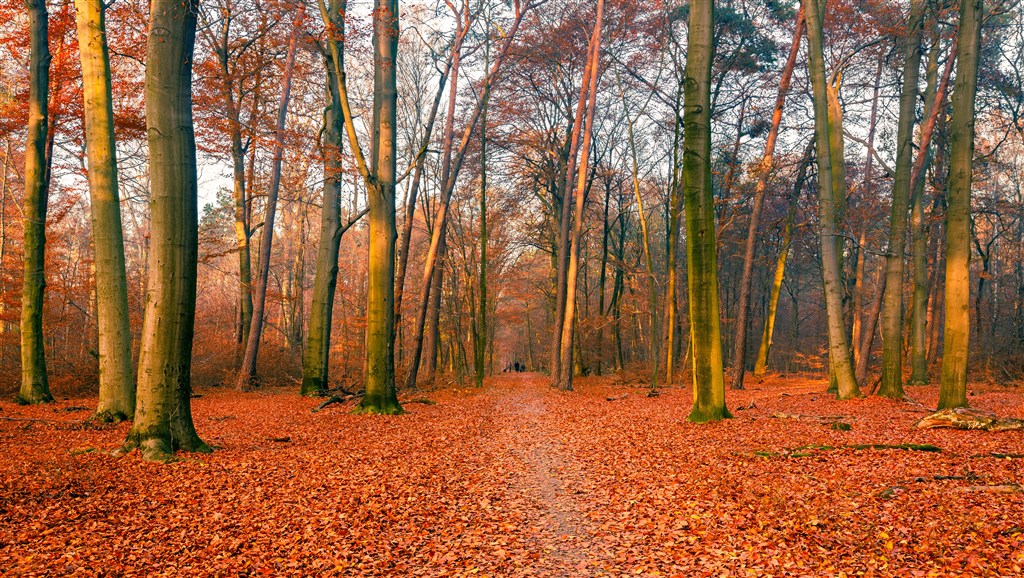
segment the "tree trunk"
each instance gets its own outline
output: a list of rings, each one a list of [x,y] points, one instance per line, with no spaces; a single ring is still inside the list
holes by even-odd
[[[373,37],[374,69],[372,161],[371,172],[366,172],[365,163],[359,162],[368,185],[369,229],[366,353],[366,394],[355,409],[356,413],[397,414],[404,412],[397,399],[395,383],[394,350],[395,335],[394,316],[396,218],[395,208],[397,83],[396,71],[399,30],[398,0],[375,0]],[[344,89],[340,91],[347,129],[356,151],[354,125]],[[344,87],[344,73],[339,75],[339,89]]]
[[[239,372],[237,387],[245,391],[255,385],[257,377],[257,361],[265,315],[266,295],[269,273],[277,204],[279,194],[284,150],[284,137],[299,35],[304,17],[304,4],[300,4],[291,35],[282,80],[282,91],[275,130],[275,140],[270,187],[268,195],[259,251],[259,263],[255,291],[253,297],[253,318],[244,354]]]
[[[581,93],[581,101],[585,92],[588,98],[585,125],[583,129],[579,166],[577,170],[574,200],[576,218],[568,246],[568,261],[565,277],[566,281],[563,318],[560,330],[559,373],[555,376],[557,389],[572,390],[572,382],[574,371],[573,355],[574,349],[576,315],[576,298],[580,260],[580,252],[582,240],[587,182],[587,174],[594,120],[597,84],[599,73],[604,0],[598,0],[596,20],[589,45],[589,61],[587,65],[588,72],[584,74],[587,85]],[[563,245],[563,254],[567,248]]]
[[[673,125],[673,138],[671,156],[671,173],[666,228],[666,296],[664,302],[664,320],[666,336],[665,361],[666,387],[674,384],[676,351],[676,329],[678,318],[677,290],[678,286],[678,259],[679,229],[682,216],[683,202],[679,155],[683,127],[679,113],[683,89],[677,86],[675,98],[675,111]]]
[[[902,384],[903,318],[903,278],[905,255],[905,240],[908,205],[912,188],[911,176],[913,160],[913,136],[918,93],[922,30],[925,5],[925,0],[911,0],[904,47],[905,63],[897,129],[897,150],[886,264],[886,292],[884,298],[882,332],[883,353],[880,385],[878,395],[900,400],[905,396]]]
[[[602,232],[602,243],[598,287],[599,292],[598,301],[598,313],[601,318],[598,326],[596,347],[597,353],[597,358],[595,370],[596,375],[602,376],[604,369],[605,333],[605,321],[608,312],[606,308],[606,293],[607,269],[609,249],[610,224],[608,220],[611,195],[611,179],[606,179],[603,211]]]
[[[553,386],[560,387],[561,365],[568,362],[562,355],[561,342],[567,303],[567,290],[569,263],[572,205],[569,201],[568,191],[576,177],[577,169],[577,159],[588,91],[592,71],[588,57],[588,64],[585,69],[570,135],[570,143],[564,182],[561,188],[562,197],[557,245],[557,263],[555,293],[555,307],[550,355],[551,359],[550,373]]]
[[[782,72],[777,97],[762,159],[759,168],[744,251],[743,267],[740,282],[733,357],[732,364],[733,374],[732,389],[743,389],[743,381],[746,368],[747,338],[750,296],[754,261],[760,216],[773,167],[774,154],[786,98],[788,93],[799,50],[804,22],[804,10],[802,5],[797,16],[790,52]]]
[[[703,422],[731,417],[725,405],[725,396],[718,291],[714,198],[712,189],[710,83],[714,50],[713,39],[714,6],[712,0],[692,0],[690,6],[684,103],[684,139],[683,170],[691,343],[693,347],[693,372],[694,404],[688,420],[692,422]]]
[[[477,387],[482,387],[485,374],[485,347],[488,335],[487,266],[487,248],[488,240],[487,217],[487,122],[488,102],[483,102],[480,132],[480,197],[479,201],[480,219],[480,242],[479,299],[479,321],[475,318],[471,321],[479,326],[475,328],[474,356],[475,382]],[[486,30],[484,69],[489,68],[490,52],[490,30]]]
[[[861,353],[855,369],[858,382],[863,382],[867,376],[873,345],[878,323],[882,309],[887,279],[884,270],[877,281],[877,292],[867,315],[867,319],[859,347]]]
[[[173,450],[211,451],[196,433],[191,414],[191,359],[194,331],[198,244],[197,172],[191,101],[192,67],[198,5],[194,1],[152,0],[146,60],[146,112],[149,147],[151,232],[146,305],[140,347],[137,400],[134,423],[126,442],[126,448],[138,447],[146,460],[165,460]]]
[[[132,418],[135,410],[135,386],[133,369],[123,240],[117,177],[116,153],[113,118],[111,80],[105,24],[105,10],[102,0],[76,0],[78,39],[82,73],[90,197],[98,326],[99,376],[99,399],[97,414],[103,421],[120,421]]]
[[[828,98],[829,88],[826,84],[822,43],[822,21],[818,11],[818,0],[805,0],[809,62],[809,71],[812,83],[815,120],[819,194],[819,211],[823,288],[826,304],[826,312],[829,340],[829,355],[830,375],[835,376],[838,398],[847,399],[860,396],[851,361],[850,348],[847,339],[843,312],[840,262],[836,208],[837,193],[835,189],[832,158]]]
[[[983,0],[961,0],[959,37],[957,46],[958,72],[952,98],[951,143],[946,239],[945,316],[944,348],[938,409],[944,409],[967,406],[966,390],[970,323],[969,303],[970,293],[969,261],[970,257],[970,205],[974,143],[974,123]]]
[[[913,299],[910,346],[911,350],[911,370],[910,383],[915,384],[926,384],[928,380],[927,339],[927,314],[930,290],[927,257],[928,229],[925,224],[923,203],[925,181],[924,176],[931,161],[930,144],[940,113],[946,109],[946,92],[955,59],[955,50],[950,52],[941,80],[936,80],[938,52],[937,39],[930,58],[928,85],[933,89],[926,92],[925,120],[921,132],[921,143],[911,178],[913,190],[911,217],[911,236],[913,244]]]
[[[433,383],[436,378],[441,337],[440,326],[440,314],[444,280],[445,260],[447,256],[447,218],[440,232],[438,246],[432,266],[432,274],[429,286],[429,298],[426,304],[426,322],[424,327],[423,344],[423,376],[426,382]],[[450,196],[445,202],[446,206],[445,213],[449,210]],[[440,223],[435,223],[436,228]]]
[[[323,147],[324,155],[324,183],[319,244],[308,328],[303,358],[303,375],[300,393],[304,395],[317,395],[328,389],[330,341],[334,298],[337,284],[338,264],[340,242],[344,231],[341,222],[341,180],[343,173],[343,121],[333,62],[328,54],[326,75],[330,104],[324,115]],[[338,2],[331,9],[338,9]],[[337,14],[332,14],[332,19],[337,18]]]
[[[48,15],[44,0],[26,0],[29,16],[30,48],[28,125],[25,157],[23,225],[24,269],[21,320],[21,348],[22,384],[16,400],[20,403],[32,404],[52,401],[47,375],[42,321],[44,304],[45,274],[45,228],[48,199],[50,159],[47,150],[49,123],[48,107],[49,69],[51,57],[48,46]]]

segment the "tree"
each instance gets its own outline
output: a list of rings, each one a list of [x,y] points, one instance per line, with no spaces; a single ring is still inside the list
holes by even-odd
[[[320,235],[307,335],[303,358],[301,395],[318,395],[327,389],[329,369],[330,336],[332,324],[334,299],[337,284],[339,248],[343,234],[365,211],[356,216],[346,225],[341,224],[341,199],[343,119],[333,63],[329,53],[325,55],[326,61],[327,90],[330,100],[324,115],[323,146],[324,156],[324,180]],[[340,10],[339,3],[334,3],[331,10]],[[332,20],[338,20],[338,14],[331,14]]]
[[[925,0],[911,0],[904,46],[904,60],[903,83],[900,101],[897,134],[897,152],[892,199],[888,252],[886,259],[886,280],[882,326],[883,359],[879,395],[901,400],[904,396],[902,384],[903,354],[903,279],[907,214],[912,185],[911,176],[913,161],[913,129],[915,121],[918,92],[922,34]],[[866,350],[862,355],[869,355]]]
[[[790,51],[781,76],[775,105],[762,159],[760,163],[744,251],[743,269],[740,284],[734,347],[732,389],[743,389],[743,381],[746,368],[747,336],[751,284],[760,217],[774,163],[774,155],[784,108],[797,58],[804,25],[804,10],[802,6],[797,15]],[[788,251],[788,242],[787,246],[779,260],[779,275],[784,269],[785,257],[784,253]],[[781,277],[777,280],[781,286]]]
[[[717,247],[711,167],[711,67],[713,56],[714,0],[692,0],[690,7],[684,102],[684,133],[683,172],[691,343],[693,351],[694,406],[687,420],[698,423],[732,417],[726,407],[718,294]]]
[[[191,415],[191,367],[195,317],[198,229],[196,150],[192,118],[192,67],[198,5],[194,0],[152,0],[146,58],[146,116],[149,145],[151,189],[150,195],[151,229],[146,307],[141,337],[137,397],[134,424],[128,435],[125,449],[137,447],[146,460],[165,460],[175,450],[209,452],[210,448],[198,437]]]
[[[951,141],[946,238],[946,272],[944,349],[938,409],[967,406],[966,389],[970,324],[969,302],[970,296],[969,268],[971,231],[970,206],[974,149],[975,101],[977,90],[983,0],[960,0],[960,24],[957,46],[958,71],[953,92],[950,126]]]
[[[252,322],[238,377],[238,388],[243,389],[251,388],[256,378],[256,366],[264,321],[267,289],[277,204],[280,189],[284,147],[284,135],[291,92],[298,40],[305,14],[304,4],[299,4],[290,39],[282,81],[282,90],[275,129],[275,140],[271,181],[261,237],[257,282],[253,298]]]
[[[828,87],[825,76],[822,36],[822,17],[817,0],[804,0],[807,29],[809,72],[812,84],[816,141],[816,158],[818,167],[819,213],[823,289],[826,303],[826,318],[828,331],[830,375],[835,377],[838,398],[847,399],[860,396],[853,368],[843,315],[841,288],[840,256],[837,243],[838,233],[836,219],[836,198],[831,147]]]
[[[24,274],[22,295],[21,338],[22,383],[17,399],[19,403],[32,404],[52,401],[47,374],[43,333],[43,313],[45,281],[45,233],[51,158],[47,151],[48,132],[49,128],[48,101],[50,54],[48,44],[48,15],[44,0],[27,0],[31,51],[29,73],[29,115],[25,158],[23,227],[24,231]]]
[[[135,413],[135,387],[132,358],[125,261],[119,198],[111,80],[105,20],[105,7],[102,0],[76,0],[79,51],[81,59],[88,166],[93,244],[95,256],[95,277],[98,325],[99,373],[100,389],[97,413],[104,421],[119,421],[128,419]]]
[[[604,8],[604,0],[598,0],[596,20],[590,42],[587,71],[584,75],[586,87],[587,109],[581,144],[581,154],[576,177],[575,194],[575,221],[568,246],[563,245],[563,251],[568,251],[568,260],[566,272],[565,307],[560,333],[559,371],[556,377],[556,384],[559,389],[571,391],[574,369],[573,358],[575,334],[575,317],[580,255],[585,215],[584,215],[587,184],[587,170],[591,148],[596,101],[597,83],[600,71],[602,24]],[[568,205],[568,198],[563,201]]]

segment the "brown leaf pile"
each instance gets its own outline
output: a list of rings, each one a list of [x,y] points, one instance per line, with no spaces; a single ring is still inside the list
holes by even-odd
[[[484,390],[431,393],[438,405],[407,404],[403,417],[351,416],[339,405],[311,414],[317,402],[282,390],[244,394],[213,389],[192,402],[199,433],[221,449],[164,466],[106,454],[124,438],[127,426],[99,427],[84,421],[94,400],[78,399],[30,409],[0,403],[0,572],[16,575],[179,575],[582,576],[661,575],[694,576],[1016,576],[1024,573],[1024,441],[1022,433],[914,429],[912,425],[928,411],[919,405],[872,398],[840,403],[823,394],[823,381],[772,380],[728,395],[736,419],[701,426],[685,423],[691,400],[688,388],[664,390],[658,398],[599,379],[583,380],[575,393],[548,390],[545,378],[527,374],[495,377]],[[1023,392],[990,386],[976,389],[970,403],[1003,416],[1024,416]],[[936,388],[909,388],[910,396],[934,408]],[[931,443],[942,452],[876,447]]]

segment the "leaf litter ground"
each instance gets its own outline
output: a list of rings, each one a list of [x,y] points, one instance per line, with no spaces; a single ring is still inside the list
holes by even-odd
[[[108,455],[124,438],[128,426],[95,426],[85,420],[95,399],[73,399],[34,408],[0,402],[0,573],[11,575],[158,575],[599,576],[1024,576],[1024,458],[1024,433],[913,429],[913,423],[936,404],[936,387],[909,387],[918,404],[871,398],[839,403],[823,393],[824,381],[774,378],[727,395],[735,419],[701,426],[685,423],[691,400],[688,388],[664,389],[657,398],[599,377],[579,380],[577,392],[553,392],[542,375],[520,374],[492,378],[483,390],[450,390],[428,394],[437,405],[408,403],[406,416],[352,416],[339,404],[311,414],[318,402],[282,389],[249,393],[212,389],[192,401],[197,429],[219,451],[162,465]],[[972,387],[971,404],[1006,416],[1024,417],[1024,390],[994,386]],[[943,451],[917,451],[930,444]]]

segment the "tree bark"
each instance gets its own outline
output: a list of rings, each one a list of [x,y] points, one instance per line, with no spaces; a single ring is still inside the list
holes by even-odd
[[[327,55],[327,85],[330,104],[324,115],[323,147],[324,155],[324,183],[319,243],[307,335],[303,357],[303,375],[300,393],[304,395],[318,395],[328,389],[330,341],[335,293],[337,284],[338,264],[340,242],[344,231],[341,222],[341,180],[343,173],[342,147],[343,143],[343,120],[340,109],[340,96],[337,90],[333,63]]]
[[[356,408],[356,413],[397,414],[404,412],[398,401],[395,384],[394,347],[395,336],[394,317],[396,216],[395,212],[397,83],[396,72],[399,31],[398,0],[375,0],[373,20],[374,78],[372,158],[370,181],[374,186],[367,188],[369,204],[369,282],[367,296],[366,372],[366,394]],[[350,112],[346,110],[346,123],[351,136],[355,134]],[[343,105],[347,108],[345,93],[341,92]]]
[[[905,255],[905,238],[908,207],[912,189],[911,175],[913,160],[913,138],[918,92],[923,20],[926,2],[922,0],[911,0],[904,46],[904,56],[905,62],[897,128],[897,150],[886,264],[886,291],[884,296],[882,333],[883,353],[880,385],[878,395],[900,400],[905,396],[902,384],[903,357],[903,278]]]
[[[694,404],[688,420],[692,422],[703,422],[731,417],[726,407],[718,295],[717,258],[714,200],[712,185],[711,156],[711,120],[710,97],[711,70],[714,52],[713,41],[714,6],[712,0],[692,0],[690,6],[684,101],[684,138],[683,171],[691,342],[693,349],[693,374]]]
[[[48,15],[44,0],[26,0],[29,13],[30,50],[28,122],[25,158],[23,226],[24,268],[21,320],[21,349],[22,383],[16,399],[19,403],[32,404],[53,401],[48,382],[42,321],[44,303],[45,277],[45,231],[51,158],[47,153],[49,125],[48,102],[50,55],[48,44]]]
[[[480,221],[479,308],[478,319],[473,318],[475,339],[474,344],[474,374],[476,386],[482,387],[485,374],[485,347],[488,335],[487,264],[488,233],[487,216],[487,122],[488,102],[484,101],[483,106],[480,131],[480,197],[479,201]],[[489,68],[490,52],[490,28],[486,32],[484,69]]]
[[[839,260],[836,201],[831,144],[828,89],[825,77],[822,41],[822,20],[819,14],[817,0],[804,0],[807,27],[809,71],[812,85],[815,120],[819,194],[819,211],[823,288],[826,304],[826,312],[829,340],[829,355],[830,375],[835,376],[838,399],[847,399],[860,396],[851,361],[850,348],[847,339],[843,311],[841,288],[842,279]]]
[[[960,0],[960,26],[957,50],[958,72],[952,98],[951,143],[946,239],[945,312],[944,348],[938,408],[943,409],[967,406],[966,390],[970,325],[969,303],[970,293],[969,261],[970,257],[970,206],[974,144],[974,125],[983,4],[983,0]]]
[[[146,307],[141,337],[136,412],[133,426],[127,437],[126,448],[137,447],[147,460],[166,460],[174,450],[211,451],[196,433],[191,414],[191,357],[194,333],[198,231],[196,150],[192,118],[192,68],[198,6],[194,1],[152,0],[146,60],[146,111],[150,164],[150,195],[151,229]]]
[[[99,366],[99,399],[97,414],[103,421],[119,421],[130,419],[135,411],[135,386],[132,357],[124,251],[118,187],[111,79],[105,23],[105,7],[101,0],[76,0],[78,40],[82,74],[92,229],[97,310]]]
[[[758,176],[751,208],[750,220],[744,250],[744,260],[740,282],[734,347],[732,364],[733,374],[732,389],[743,389],[743,382],[746,369],[747,337],[751,285],[760,217],[774,162],[774,154],[786,98],[788,94],[803,32],[804,20],[804,10],[802,5],[797,15],[791,47],[787,60],[782,72],[776,101],[762,159],[758,171]]]

